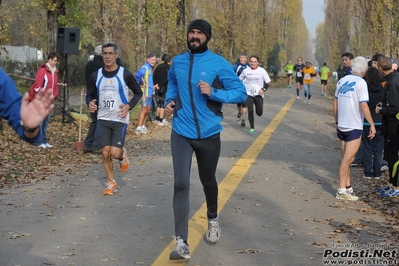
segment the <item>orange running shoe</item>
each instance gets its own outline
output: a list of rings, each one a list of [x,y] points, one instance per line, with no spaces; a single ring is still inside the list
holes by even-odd
[[[103,193],[105,195],[113,195],[117,188],[117,184],[116,184],[115,180],[111,180],[113,181],[108,181],[106,185],[106,187]]]
[[[127,171],[129,167],[129,162],[127,156],[126,148],[124,147],[122,148],[123,152],[123,156],[122,160],[119,160],[120,166],[120,170],[123,172],[127,172]]]

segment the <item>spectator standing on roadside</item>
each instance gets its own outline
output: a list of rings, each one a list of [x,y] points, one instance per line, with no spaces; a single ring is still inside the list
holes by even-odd
[[[347,52],[343,54],[342,53],[342,58],[344,66],[343,69],[341,77],[346,77],[344,76],[352,74],[352,66],[353,54]],[[357,152],[353,161],[350,166],[353,167],[355,167],[362,166],[363,156],[362,146],[361,144]]]
[[[350,165],[354,158],[359,148],[363,131],[363,127],[364,117],[370,124],[370,130],[367,137],[374,138],[376,130],[367,103],[369,99],[366,81],[362,78],[367,70],[367,60],[363,57],[356,57],[352,62],[353,74],[345,76],[337,83],[333,108],[334,117],[337,125],[337,137],[341,140],[342,158],[339,168],[339,187],[335,198],[355,201],[359,199],[353,192],[350,176]]]
[[[392,60],[388,57],[383,55],[378,58],[378,67],[380,72],[386,80],[385,88],[386,90],[385,96],[382,102],[377,105],[375,109],[376,114],[383,114],[383,130],[386,141],[385,150],[384,149],[385,156],[388,162],[389,172],[389,184],[385,187],[377,191],[380,197],[399,197],[399,180],[398,176],[399,172],[396,167],[398,163],[399,159],[398,153],[399,149],[399,107],[399,72],[392,70]]]
[[[361,144],[359,148],[358,152],[357,152],[353,162],[351,163],[351,167],[354,167],[363,166],[364,153],[363,152],[363,145]],[[378,68],[377,64],[378,58],[383,54],[374,54],[368,62],[368,67],[371,67]],[[362,143],[364,139],[363,136],[361,141]],[[350,54],[348,57],[350,58]],[[381,79],[384,80],[384,78]]]
[[[187,29],[187,39],[188,51],[175,57],[171,66],[168,76],[169,80],[165,103],[165,115],[173,114],[171,140],[171,147],[174,175],[174,186],[173,207],[175,223],[176,248],[170,253],[169,260],[175,260],[186,259],[190,258],[188,239],[189,205],[190,175],[192,160],[192,154],[195,153],[198,166],[199,176],[205,195],[207,210],[208,228],[206,232],[206,239],[211,243],[215,243],[219,240],[220,232],[218,209],[218,186],[215,175],[221,148],[220,133],[223,128],[221,122],[223,117],[222,110],[223,103],[243,103],[247,96],[244,85],[233,71],[229,62],[222,57],[210,51],[207,45],[212,36],[211,25],[203,19],[197,19],[190,22]]]
[[[337,72],[337,77],[338,81],[342,78],[342,74],[343,70],[341,66],[342,65],[338,65]]]
[[[382,114],[376,114],[375,109],[378,103],[380,103],[385,95],[385,89],[381,81],[382,77],[378,69],[374,67],[370,67],[366,72],[364,78],[367,84],[369,97],[369,101],[368,104],[371,115],[375,125],[376,131],[375,137],[371,139],[367,137],[370,131],[370,124],[364,119],[363,136],[361,143],[363,154],[363,162],[364,170],[362,178],[369,179],[373,178],[375,179],[380,179],[381,175],[382,156],[384,145],[384,138],[382,132]]]
[[[155,53],[150,53],[147,57],[146,63],[136,72],[135,76],[137,80],[141,86],[143,92],[143,96],[141,100],[141,110],[138,116],[138,120],[137,125],[135,132],[137,134],[146,134],[149,132],[146,126],[146,124],[153,102],[153,98],[154,90],[158,90],[158,85],[154,85],[153,81],[153,77],[152,70],[156,63],[157,59]]]
[[[379,69],[378,66],[378,60],[381,55],[382,57],[382,54],[376,54],[372,56],[369,62],[369,67],[373,67],[377,69]],[[381,169],[381,171],[388,171],[389,169],[387,165],[388,163],[387,164],[386,152],[383,152],[383,159]],[[385,79],[381,74],[381,84],[385,87],[386,80]],[[384,137],[384,150],[386,150],[385,147],[387,145],[386,140]],[[359,156],[356,156],[355,161],[357,161],[357,157]]]
[[[273,81],[275,81],[275,83],[278,79],[278,68],[276,66],[272,65],[271,66],[271,71],[273,74]]]
[[[378,70],[378,60],[381,55],[382,57],[382,54],[375,54],[375,56],[374,54],[370,60],[371,62],[371,66],[377,68]]]
[[[96,129],[97,123],[97,112],[93,112],[95,113],[90,113],[91,121],[87,135],[84,141],[84,146],[83,153],[89,153],[91,152],[97,154],[102,154],[101,147],[101,143]],[[99,46],[95,47],[93,59],[88,62],[85,67],[86,87],[89,83],[90,77],[93,73],[99,69],[104,66],[103,59],[101,55],[102,51],[102,45],[97,45]]]
[[[58,62],[58,54],[52,51],[47,58],[47,62],[41,65],[36,73],[35,82],[29,89],[30,96],[30,100],[32,100],[40,90],[42,87],[45,91],[49,90],[54,97],[55,100],[58,96],[59,91],[58,88],[58,70],[56,66]],[[48,142],[47,133],[48,125],[51,117],[51,113],[49,113],[40,126],[41,127],[42,137],[35,145],[42,148],[50,148],[54,146]]]
[[[399,62],[395,59],[392,59],[392,68],[394,71],[398,71],[398,66]]]
[[[168,72],[172,63],[172,57],[168,54],[164,54],[161,59],[164,63],[159,64],[154,71],[153,76],[153,82],[158,89],[155,90],[155,95],[157,98],[157,104],[155,122],[160,126],[164,126],[169,124],[164,119],[164,101],[167,90],[168,82]]]
[[[346,76],[347,75],[352,74],[352,61],[354,57],[352,53],[347,52],[343,54],[342,53],[342,58],[344,66],[343,69],[342,73],[341,78]]]

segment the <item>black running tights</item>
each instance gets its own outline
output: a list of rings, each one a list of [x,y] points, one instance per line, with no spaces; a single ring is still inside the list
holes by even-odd
[[[248,119],[250,123],[250,127],[251,129],[253,128],[254,130],[254,104],[255,106],[255,110],[257,115],[260,116],[263,114],[263,97],[261,96],[248,96],[247,101]]]
[[[171,137],[171,146],[174,174],[174,187],[173,206],[175,221],[175,237],[179,236],[185,241],[187,241],[188,235],[188,225],[190,209],[189,199],[190,181],[190,176],[192,160],[192,154],[195,153],[198,167],[199,176],[205,195],[207,206],[207,218],[209,219],[217,217],[217,208],[218,186],[215,174],[221,149],[220,134],[219,133],[208,138],[199,140],[186,138],[178,134],[172,130]]]

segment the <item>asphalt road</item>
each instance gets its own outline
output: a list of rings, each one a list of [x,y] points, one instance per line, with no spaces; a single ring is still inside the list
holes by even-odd
[[[118,192],[112,196],[102,196],[106,178],[101,164],[93,164],[81,173],[71,175],[61,170],[58,174],[39,184],[0,191],[0,265],[9,266],[68,265],[122,265],[187,265],[194,266],[323,265],[323,254],[329,249],[345,251],[340,245],[359,247],[373,243],[385,246],[386,240],[379,232],[385,220],[378,211],[370,211],[370,206],[363,202],[345,202],[334,198],[338,184],[338,170],[340,155],[339,143],[335,136],[331,111],[333,98],[321,95],[320,88],[317,83],[310,105],[294,99],[294,89],[269,89],[266,93],[263,117],[255,117],[256,136],[248,135],[249,127],[242,128],[236,120],[236,105],[225,105],[222,138],[222,149],[217,175],[220,186],[220,221],[222,232],[220,240],[216,245],[207,245],[203,239],[206,223],[204,207],[204,196],[198,178],[195,156],[193,160],[191,183],[191,214],[189,242],[192,258],[186,262],[170,262],[167,255],[173,247],[173,236],[174,232],[172,207],[173,181],[169,140],[170,128],[153,128],[151,134],[137,138],[127,143],[131,166],[127,173],[121,173],[115,163]],[[353,171],[354,189],[361,181],[358,171]],[[135,133],[131,126],[129,135]]]

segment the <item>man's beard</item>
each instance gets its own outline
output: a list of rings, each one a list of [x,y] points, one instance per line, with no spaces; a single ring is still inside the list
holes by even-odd
[[[192,39],[187,41],[188,47],[189,50],[193,53],[200,53],[206,51],[208,49],[207,45],[207,41],[206,41],[202,43],[201,42],[198,38],[192,38]],[[195,46],[190,43],[195,42]],[[198,47],[198,43],[200,44]]]

